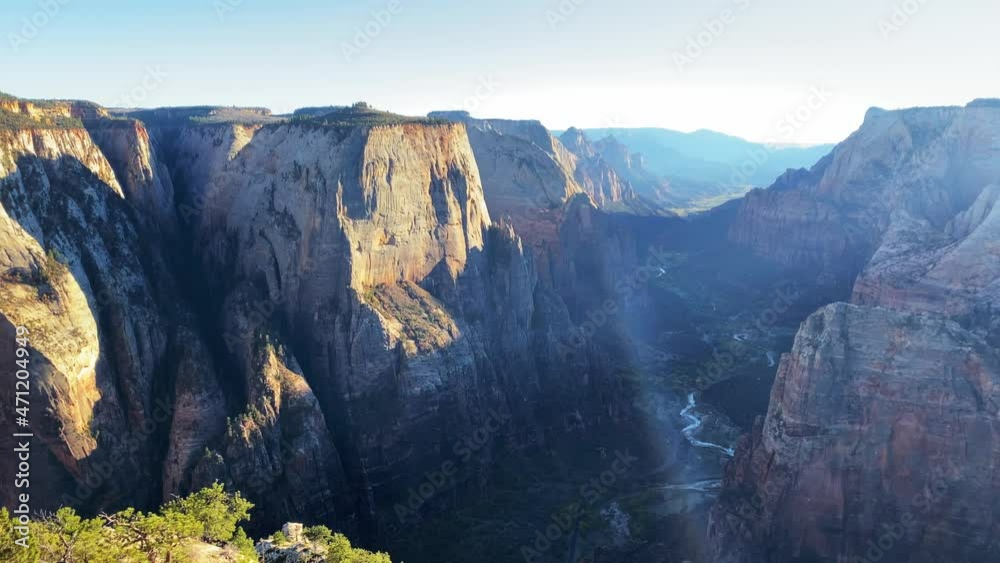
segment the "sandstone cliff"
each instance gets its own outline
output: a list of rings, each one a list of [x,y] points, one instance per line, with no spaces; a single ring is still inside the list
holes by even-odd
[[[179,216],[189,232],[208,324],[215,328],[220,381],[230,399],[228,429],[207,443],[171,437],[164,493],[184,491],[218,479],[231,483],[263,507],[261,528],[303,513],[371,537],[382,520],[397,521],[394,506],[444,461],[456,458],[455,444],[489,425],[498,414],[506,422],[489,437],[516,449],[565,431],[564,412],[604,411],[610,383],[592,373],[586,356],[564,363],[557,352],[574,328],[565,305],[552,287],[540,285],[534,259],[508,221],[492,224],[480,172],[464,125],[345,110],[293,123],[193,123],[185,119],[159,119],[149,126],[155,144],[161,147],[177,187]],[[486,443],[450,482],[463,495],[477,497],[488,482],[493,446]],[[210,385],[191,385],[179,396],[196,397],[214,393]],[[197,401],[188,400],[181,429],[194,425]],[[442,495],[426,505],[455,502],[454,495]],[[572,381],[573,392],[553,400]]]
[[[0,131],[0,175],[1,179],[0,239],[4,251],[0,260],[0,311],[5,341],[12,341],[13,326],[24,326],[31,332],[32,422],[35,435],[46,446],[33,467],[46,486],[32,495],[38,509],[52,509],[63,503],[85,508],[127,502],[142,504],[159,499],[163,437],[171,425],[173,380],[186,379],[213,382],[212,362],[202,346],[190,312],[180,303],[174,282],[155,237],[149,237],[136,209],[170,194],[143,194],[134,177],[120,175],[82,124],[74,121],[51,122],[44,113]],[[73,106],[55,105],[71,116],[98,117],[90,105]],[[146,155],[147,171],[160,167],[146,145],[132,149]],[[3,350],[4,365],[13,365],[12,350]],[[201,431],[212,427],[211,418],[201,421]]]
[[[571,153],[537,121],[485,120],[471,118],[466,112],[435,112],[430,117],[452,120],[466,124],[471,145],[481,175],[487,207],[495,218],[508,218],[520,236],[524,237],[535,256],[543,279],[550,279],[554,261],[559,260],[558,231],[563,218],[564,205],[573,195],[586,193],[575,178],[576,157]]]
[[[631,184],[621,177],[617,171],[608,163],[604,159],[582,131],[570,128],[559,138],[563,145],[577,157],[574,173],[574,177],[581,186],[594,200],[599,206],[606,207],[618,203],[630,202],[639,199]]]
[[[871,110],[864,126],[811,172],[791,173],[770,191],[751,193],[730,233],[734,240],[767,258],[783,262],[801,260],[825,268],[843,267],[835,273],[856,280],[851,304],[835,304],[820,311],[803,324],[791,353],[782,359],[766,419],[744,443],[727,471],[726,492],[714,512],[709,536],[719,561],[950,561],[977,562],[997,559],[995,502],[1000,484],[993,476],[1000,461],[997,392],[1000,380],[997,345],[997,288],[1000,259],[996,243],[996,183],[999,161],[1000,110],[976,103],[967,108],[934,108],[889,112]]]

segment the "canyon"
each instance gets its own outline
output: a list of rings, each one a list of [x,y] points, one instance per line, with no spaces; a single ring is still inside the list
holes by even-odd
[[[463,111],[408,117],[356,106],[304,109],[285,117],[261,108],[210,107],[110,110],[87,102],[26,100],[4,96],[0,112],[0,338],[11,343],[18,325],[32,331],[33,429],[41,448],[32,469],[45,487],[32,495],[36,511],[70,505],[88,514],[128,506],[149,507],[220,481],[254,501],[256,534],[293,522],[324,524],[406,561],[522,561],[525,546],[548,562],[579,554],[601,561],[829,562],[847,560],[980,562],[996,559],[997,507],[1000,263],[1000,102],[982,99],[963,107],[870,111],[860,129],[808,169],[787,170],[774,184],[700,213],[677,214],[678,194],[625,141],[572,128],[557,136],[539,122],[475,118]],[[625,452],[637,460],[574,521],[587,532],[541,550],[536,536]],[[878,547],[884,529],[899,531],[890,548]],[[0,347],[0,361],[13,366],[13,351]],[[3,389],[13,389],[13,374],[0,371]],[[7,483],[0,490],[4,505],[15,500]]]

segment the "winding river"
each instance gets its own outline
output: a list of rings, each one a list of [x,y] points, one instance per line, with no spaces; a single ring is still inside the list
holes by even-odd
[[[691,392],[688,396],[687,406],[680,412],[680,416],[690,423],[681,431],[689,443],[694,447],[717,450],[729,457],[733,457],[736,451],[732,448],[700,440],[696,436],[697,432],[701,429],[704,421],[704,416],[699,416],[696,411],[697,405],[695,392]]]

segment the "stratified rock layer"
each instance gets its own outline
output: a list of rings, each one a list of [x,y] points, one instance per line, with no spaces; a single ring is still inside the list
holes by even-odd
[[[0,131],[0,277],[0,316],[5,342],[13,342],[14,327],[23,326],[30,332],[31,412],[32,430],[45,446],[33,459],[39,482],[47,484],[31,494],[37,509],[52,509],[62,503],[84,508],[127,502],[141,504],[158,500],[163,441],[174,415],[172,382],[179,379],[202,381],[209,390],[214,383],[212,362],[200,340],[191,312],[180,302],[174,281],[155,236],[149,236],[135,207],[154,201],[134,192],[134,177],[121,178],[85,128],[68,123],[55,127],[40,124],[36,127]],[[205,444],[200,434],[213,427],[207,416],[196,430],[177,431],[178,438],[197,448]],[[146,170],[158,170],[158,161],[142,135],[131,150],[145,156]],[[13,350],[3,349],[3,365],[14,366]],[[5,385],[14,390],[13,374],[4,371]],[[5,502],[11,489],[4,488]],[[7,455],[4,464],[15,461]]]
[[[852,561],[914,562],[919,561],[987,562],[997,560],[1000,550],[996,543],[1000,453],[1000,358],[997,335],[1000,258],[997,245],[997,175],[1000,170],[1000,110],[975,104],[968,107],[870,112],[864,126],[812,172],[791,174],[769,191],[750,195],[730,233],[734,240],[771,260],[808,262],[856,279],[851,303],[828,306],[803,324],[792,351],[781,361],[767,417],[744,443],[727,471],[726,491],[714,512],[709,537],[719,562]]]

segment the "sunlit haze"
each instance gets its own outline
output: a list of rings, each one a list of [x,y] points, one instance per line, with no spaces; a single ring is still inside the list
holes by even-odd
[[[891,24],[896,0],[821,2],[785,0],[718,0],[711,2],[647,0],[616,1],[596,0],[473,2],[442,0],[414,6],[401,0],[398,11],[351,61],[343,50],[388,1],[347,2],[232,0],[184,0],[152,4],[112,0],[98,4],[71,0],[27,43],[14,48],[11,34],[22,33],[23,21],[40,10],[36,2],[4,2],[0,10],[5,28],[3,77],[18,77],[18,96],[83,96],[111,105],[142,80],[146,68],[159,66],[168,76],[140,105],[181,105],[185,104],[266,105],[279,112],[306,105],[339,104],[360,100],[401,113],[422,114],[435,109],[463,107],[482,80],[493,80],[496,91],[471,104],[474,115],[540,119],[549,127],[657,126],[686,131],[707,128],[760,141],[775,138],[777,121],[806,101],[811,87],[826,87],[834,96],[790,142],[835,142],[857,127],[869,106],[955,105],[999,91],[996,24],[1000,6],[988,0],[966,0],[959,11],[942,2],[911,0],[913,15],[895,30],[880,29],[880,20]],[[680,70],[674,54],[689,56],[688,45],[727,9],[733,14],[702,51]]]

